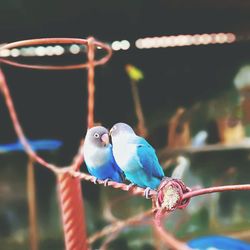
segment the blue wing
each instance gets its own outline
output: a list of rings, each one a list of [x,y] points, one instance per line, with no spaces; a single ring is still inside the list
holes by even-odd
[[[102,166],[96,167],[89,166],[86,164],[88,170],[90,174],[100,179],[104,180],[108,178],[117,182],[124,182],[125,178],[123,171],[119,168],[115,161],[113,157],[113,155],[111,155],[111,158],[104,164]]]
[[[137,154],[139,158],[140,162],[140,163],[144,169],[147,175],[150,177],[154,176],[155,177],[161,179],[164,177],[164,173],[162,168],[159,162],[154,149],[144,138],[140,137],[138,138],[140,138],[137,143]]]

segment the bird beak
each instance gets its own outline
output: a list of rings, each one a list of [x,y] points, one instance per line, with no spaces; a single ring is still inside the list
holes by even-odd
[[[105,144],[103,145],[108,145],[109,143],[109,135],[106,133],[101,136],[101,141]]]

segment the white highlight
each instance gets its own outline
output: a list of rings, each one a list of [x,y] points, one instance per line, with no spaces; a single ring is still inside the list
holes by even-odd
[[[130,48],[130,44],[128,40],[123,40],[121,41],[116,41],[112,42],[111,46],[113,50],[117,51],[120,50],[128,50]]]
[[[74,44],[70,46],[69,50],[72,54],[76,54],[80,53],[80,46],[76,44]]]
[[[250,84],[250,65],[248,65],[250,64],[246,65],[240,68],[240,69],[236,75],[234,79],[234,83],[235,87],[239,90],[243,89],[247,87],[249,88]]]
[[[125,40],[122,40],[120,43],[120,45],[121,49],[125,50],[129,49],[130,45],[129,41]]]
[[[10,54],[12,57],[16,57],[20,56],[20,50],[15,48],[13,49],[11,49]]]
[[[52,46],[47,46],[46,49],[45,54],[48,56],[53,56],[54,54],[54,47]]]
[[[65,51],[65,50],[62,46],[58,45],[57,44],[54,48],[54,54],[58,56],[63,54]]]
[[[233,33],[213,33],[209,34],[180,35],[172,36],[150,37],[141,38],[137,39],[135,43],[136,48],[141,49],[161,48],[176,47],[197,45],[220,44],[230,43],[234,43],[236,40],[236,35]],[[38,56],[40,57],[45,56],[59,56],[65,53],[65,49],[60,45],[56,45],[54,46],[51,45],[47,46],[29,47],[8,49],[0,50],[0,57],[7,57],[11,56],[14,57],[23,56],[27,57]],[[117,41],[112,41],[111,48],[115,51],[124,50],[128,50],[131,46],[130,41],[126,40]],[[77,54],[81,52],[81,47],[76,44],[72,44],[69,48],[69,52],[73,54]],[[96,49],[102,49],[99,45]]]
[[[5,57],[11,56],[10,55],[10,50],[9,49],[5,49],[0,51],[0,56]]]
[[[39,56],[45,56],[46,52],[46,51],[45,47],[41,46],[38,46],[35,50],[36,55]]]
[[[140,38],[135,41],[135,46],[139,49],[161,48],[186,46],[197,45],[217,44],[232,43],[236,41],[236,35],[232,33],[220,33],[214,34],[204,34],[186,35],[168,36],[156,37],[152,37]]]
[[[114,41],[111,45],[112,49],[115,50],[115,51],[120,50],[120,42],[118,41]]]

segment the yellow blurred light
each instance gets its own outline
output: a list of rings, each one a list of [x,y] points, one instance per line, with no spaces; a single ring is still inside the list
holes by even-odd
[[[126,71],[128,74],[128,75],[132,80],[137,81],[142,80],[144,77],[143,72],[138,68],[133,65],[129,64],[128,63],[125,67]]]

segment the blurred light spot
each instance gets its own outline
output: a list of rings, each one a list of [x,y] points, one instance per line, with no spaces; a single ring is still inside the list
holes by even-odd
[[[230,43],[235,42],[236,38],[235,34],[231,33],[228,33],[227,35],[227,39],[228,43]]]
[[[64,52],[65,51],[63,47],[59,45],[56,45],[54,48],[54,54],[58,56],[62,55]]]
[[[136,40],[135,44],[137,48],[142,49],[143,48],[142,39],[137,39],[139,40]]]
[[[4,50],[0,50],[0,56],[5,57],[11,56],[10,55],[10,50],[8,49],[2,49]]]
[[[220,33],[216,34],[212,33],[213,34],[202,34],[186,35],[168,36],[156,37],[152,37],[140,38],[135,41],[135,46],[140,49],[148,48],[159,48],[174,47],[181,46],[202,45],[214,44],[219,43],[217,44],[230,43],[235,42],[236,38],[235,34],[231,33]]]
[[[114,41],[111,46],[113,50],[117,51],[121,49],[120,44],[120,42],[118,41]]]
[[[124,50],[125,50],[129,49],[130,45],[129,41],[125,40],[122,40],[120,43],[120,48]]]
[[[20,50],[15,48],[13,49],[11,49],[10,54],[12,57],[16,57],[20,56]]]
[[[54,47],[52,46],[48,46],[46,47],[46,51],[45,51],[47,56],[53,56],[54,54]]]
[[[211,43],[212,39],[212,37],[208,34],[205,34],[201,35],[201,43],[205,45]]]
[[[36,55],[39,56],[45,56],[46,51],[45,47],[41,46],[40,46],[36,48],[35,51]]]
[[[24,56],[36,56],[35,47],[28,47],[26,48],[21,48],[20,51],[21,55]]]
[[[76,54],[80,53],[80,46],[76,44],[74,44],[70,46],[69,50],[72,54]]]
[[[239,90],[243,90],[247,88],[249,88],[250,84],[250,65],[248,64],[249,65],[244,65],[244,66],[240,68],[234,79],[234,83],[235,87]]]

